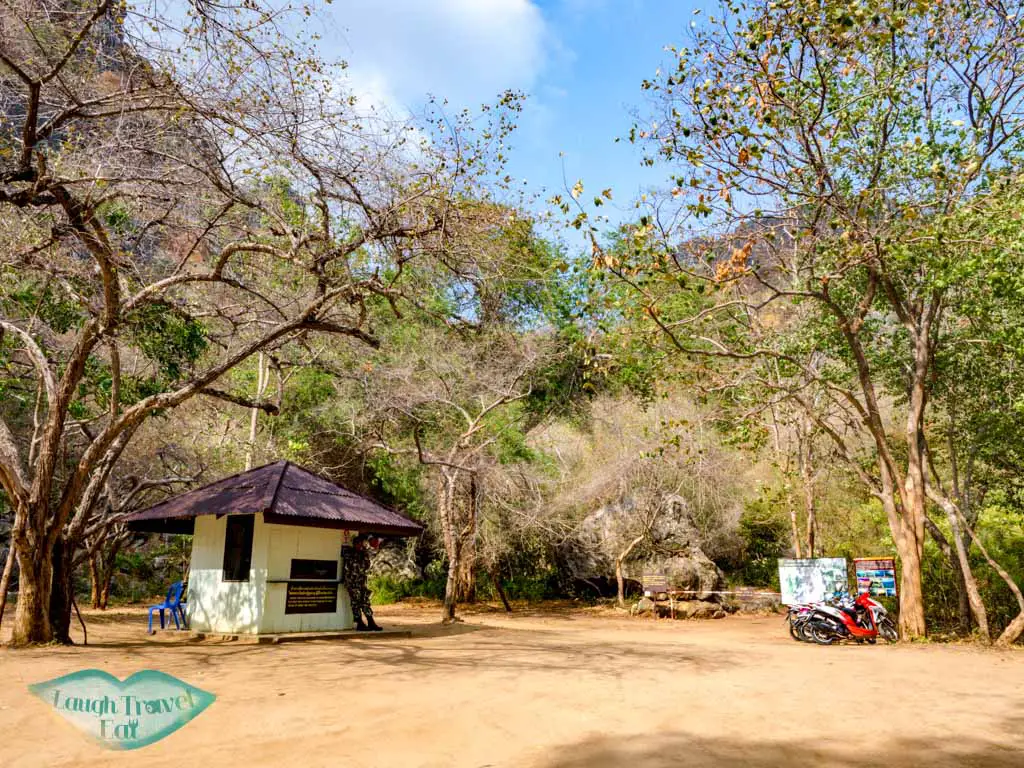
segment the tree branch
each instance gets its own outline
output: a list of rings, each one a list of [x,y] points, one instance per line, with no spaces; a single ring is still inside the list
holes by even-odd
[[[199,394],[218,399],[248,408],[261,410],[270,415],[279,415],[279,407],[275,404],[271,402],[262,400],[254,400],[241,395],[236,395],[225,391],[210,387],[206,387],[200,390]]]

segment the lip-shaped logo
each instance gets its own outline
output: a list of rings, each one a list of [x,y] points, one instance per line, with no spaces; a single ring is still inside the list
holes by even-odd
[[[121,750],[137,749],[163,739],[197,716],[216,699],[215,695],[190,685],[168,674],[153,670],[144,670],[134,673],[123,681],[102,670],[88,669],[28,686],[31,692],[52,707],[63,717],[105,748]]]

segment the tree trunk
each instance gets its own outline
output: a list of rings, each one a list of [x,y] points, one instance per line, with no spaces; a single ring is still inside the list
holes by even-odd
[[[66,645],[74,644],[70,636],[73,607],[74,587],[73,546],[67,543],[63,537],[59,537],[55,543],[53,553],[52,583],[50,596],[49,617],[53,640]]]
[[[102,556],[100,563],[100,576],[101,582],[100,601],[99,608],[103,610],[107,609],[108,605],[110,590],[115,571],[116,559],[118,553],[120,549],[120,543],[115,543],[109,552]]]
[[[456,591],[456,598],[458,602],[469,603],[474,603],[476,599],[475,559],[475,540],[467,539],[464,543],[457,574]]]
[[[958,628],[961,635],[969,635],[972,627],[970,602],[968,596],[966,582],[963,576],[962,570],[959,566],[958,560],[954,559],[951,563],[957,576],[958,604]]]
[[[903,638],[909,640],[925,637],[926,633],[922,578],[922,565],[926,509],[926,437],[924,431],[924,415],[927,402],[927,383],[931,362],[930,334],[932,315],[928,309],[917,321],[917,330],[912,336],[914,347],[914,364],[905,429],[907,445],[907,467],[901,490],[902,512],[901,540],[903,550],[899,552],[903,559],[901,585],[905,588],[900,597],[900,631]]]
[[[978,632],[983,640],[990,641],[991,637],[986,610],[975,577],[971,568],[956,508],[952,503],[946,500],[941,505],[946,513],[950,525],[959,571],[959,578],[961,610],[964,595],[966,596],[970,611],[978,628]]]
[[[438,492],[438,512],[448,566],[445,593],[442,612],[442,623],[448,623],[455,620],[456,604],[460,563],[460,545],[455,518],[455,488],[458,477],[458,473],[443,468],[440,473]]]
[[[802,559],[801,544],[801,538],[796,507],[793,501],[793,495],[791,490],[787,489],[786,493],[787,503],[790,519],[794,556],[798,559]]]
[[[91,552],[88,558],[90,582],[90,603],[92,608],[96,609],[100,608],[101,596],[101,576],[99,564],[99,554],[95,552]]]
[[[643,534],[634,538],[618,556],[616,560],[617,598],[619,608],[625,608],[624,583],[623,564],[626,559],[634,548],[646,537]]]
[[[1024,632],[1024,609],[1019,613],[1004,630],[996,641],[996,645],[1003,647],[1008,647],[1014,643]]]
[[[0,626],[2,626],[2,621],[6,607],[7,595],[10,587],[10,583],[16,558],[14,540],[12,535],[2,576],[0,576]]]
[[[926,630],[923,601],[921,552],[916,537],[906,533],[897,538],[897,551],[900,557],[899,631],[902,639],[907,640],[923,638]]]
[[[806,519],[806,550],[808,558],[815,558],[815,536],[816,530],[815,493],[813,475],[809,467],[810,459],[810,449],[808,448],[806,460],[802,465],[804,500]]]
[[[52,573],[52,562],[49,557],[43,557],[37,552],[26,555],[19,546],[17,552],[19,572],[19,589],[12,640],[12,644],[17,645],[52,642],[53,637],[49,617],[50,596]]]
[[[620,557],[616,559],[617,597],[617,603],[619,608],[625,608],[624,583],[622,564],[622,558]]]
[[[442,615],[442,623],[449,623],[455,621],[456,605],[456,596],[458,585],[459,560],[457,551],[454,557],[449,554],[449,561]]]
[[[478,479],[475,473],[469,476],[466,522],[459,534],[461,540],[460,545],[460,565],[458,577],[457,601],[474,604],[476,597],[477,531],[479,512],[480,488]]]
[[[250,411],[250,424],[245,456],[245,471],[253,468],[256,452],[256,442],[260,408],[254,406]],[[264,352],[260,352],[257,357],[257,384],[254,402],[261,402],[269,380],[269,368],[266,364]]]
[[[806,557],[815,558],[815,527],[816,523],[815,504],[813,439],[814,435],[810,418],[804,413],[800,422],[800,439],[799,443],[800,457],[799,465],[803,490],[805,514],[806,518]],[[796,525],[794,520],[794,530]]]
[[[83,645],[87,645],[87,628],[73,595],[72,596],[72,605],[81,627],[83,634]]]
[[[500,575],[496,566],[489,569],[490,576],[496,590],[501,600],[505,610],[508,614],[512,612],[512,608],[501,583]]]
[[[960,522],[964,524],[965,529],[987,562],[1003,580],[1013,594],[1018,604],[1019,613],[1002,632],[995,642],[997,646],[1006,647],[1014,643],[1024,631],[1024,594],[1013,578],[993,559],[973,528],[965,519],[961,518]]]
[[[813,490],[807,504],[807,555],[810,559],[815,557],[816,536],[816,518],[813,499]]]

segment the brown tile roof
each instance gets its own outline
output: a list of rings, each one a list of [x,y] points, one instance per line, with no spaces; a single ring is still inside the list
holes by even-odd
[[[397,512],[366,497],[348,490],[288,461],[280,461],[231,476],[194,490],[176,496],[126,518],[131,528],[138,530],[189,532],[195,517],[200,515],[247,514],[263,513],[267,523],[341,529],[400,536],[417,536],[422,530],[422,526]]]

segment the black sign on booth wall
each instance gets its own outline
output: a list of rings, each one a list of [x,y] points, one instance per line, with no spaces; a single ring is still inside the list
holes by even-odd
[[[286,595],[285,614],[331,613],[335,613],[337,609],[337,583],[329,583],[318,584],[310,583],[288,583]]]
[[[337,609],[337,560],[328,560],[292,559],[290,570],[290,579],[299,580],[305,579],[314,580],[323,580],[324,584],[313,581],[305,583],[288,583],[286,593],[285,614],[335,613]]]
[[[290,579],[324,579],[337,580],[337,560],[291,559]]]

